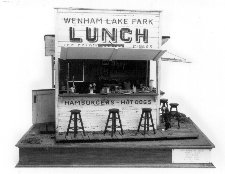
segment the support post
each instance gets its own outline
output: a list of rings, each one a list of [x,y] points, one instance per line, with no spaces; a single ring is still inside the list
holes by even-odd
[[[156,60],[156,90],[157,94],[156,101],[156,130],[159,125],[160,123],[159,116],[160,118],[160,108],[159,110],[160,104],[160,95],[161,79],[161,56],[167,51],[161,51],[156,57],[155,62]],[[162,50],[161,49],[162,41],[161,37],[162,39],[162,14],[160,11],[159,18],[159,26],[160,24],[159,31],[159,39],[160,37],[159,42],[158,49]]]
[[[55,66],[54,63],[54,56],[52,54],[51,58],[52,70],[52,88],[56,87],[54,85],[54,77],[55,79],[54,72],[55,68],[53,67]]]
[[[160,109],[159,111],[160,103],[160,94],[161,78],[161,57],[160,59],[156,61],[156,90],[157,94],[156,101],[156,110],[157,108],[156,117],[156,126],[158,127],[160,122],[159,118],[160,114]]]
[[[59,64],[58,60],[60,56],[58,50],[59,52],[58,43],[58,33],[57,34],[56,32],[55,39],[55,132],[57,133],[59,132],[58,127],[58,103],[59,87],[59,80],[58,76],[59,70]],[[56,11],[55,17],[56,17],[55,21],[57,21],[58,15],[57,13],[58,9],[56,9],[55,13]],[[55,31],[59,32],[58,31],[57,27],[59,26],[55,25],[56,27]]]

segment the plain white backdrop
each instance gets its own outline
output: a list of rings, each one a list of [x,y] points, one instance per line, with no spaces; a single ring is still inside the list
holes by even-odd
[[[93,1],[89,0],[75,1],[46,1],[42,0],[36,1],[28,1],[22,0],[18,1],[2,0],[0,8],[0,20],[1,25],[0,30],[0,44],[1,56],[0,61],[1,69],[0,67],[1,117],[0,128],[1,132],[0,141],[0,169],[1,173],[80,173],[86,172],[95,173],[134,172],[181,173],[194,173],[198,172],[211,173],[221,173],[225,172],[224,168],[225,160],[225,109],[225,67],[224,35],[225,29],[225,2],[222,0],[154,0],[113,0],[109,1],[99,0]],[[44,50],[44,35],[51,34],[55,34],[54,22],[55,16],[54,7],[94,8],[103,9],[163,10],[162,23],[162,35],[172,37],[162,48],[171,52],[192,62],[191,64],[167,62],[162,62],[161,89],[166,93],[164,97],[169,99],[169,102],[179,102],[179,111],[185,114],[192,119],[214,144],[216,148],[212,150],[212,161],[217,169],[109,169],[61,169],[63,168],[53,169],[49,168],[27,169],[14,168],[19,159],[19,150],[15,145],[19,140],[32,125],[32,108],[31,91],[35,89],[42,89],[51,88],[51,57],[46,57]]]

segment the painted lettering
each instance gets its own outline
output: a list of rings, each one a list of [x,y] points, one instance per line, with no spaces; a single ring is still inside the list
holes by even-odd
[[[84,24],[89,24],[89,17],[88,19],[84,18],[83,22],[84,20]]]
[[[104,43],[108,42],[107,38],[114,43],[117,43],[117,28],[112,28],[112,31],[110,31],[106,28],[102,28],[102,32],[101,41]],[[93,29],[86,27],[86,40],[91,43],[98,42],[99,34],[99,29],[94,27]],[[141,43],[141,41],[142,39],[144,43],[148,43],[148,29],[143,29],[143,31],[139,30],[141,29],[136,28],[135,37],[136,44],[137,43]],[[131,43],[132,41],[132,30],[128,28],[121,28],[119,34],[120,32],[120,40],[126,43]],[[82,38],[77,38],[75,32],[76,34],[76,32],[75,28],[71,27],[69,29],[69,33],[70,41],[72,42],[76,42],[80,43],[84,41],[83,40]],[[135,45],[132,47],[137,48],[150,48],[153,46],[149,45]],[[85,45],[79,44],[79,46],[82,46],[89,45],[85,44]],[[93,34],[92,36],[92,32],[93,30]]]
[[[147,25],[151,25],[149,24],[153,25],[153,19],[132,19],[132,24],[136,24],[137,25],[138,24],[143,25],[143,24]]]
[[[80,105],[80,101],[75,101],[75,105],[78,105],[76,104]]]
[[[120,33],[120,39],[126,43],[131,43],[132,39],[131,37],[125,38],[125,34],[127,33],[131,35],[132,34],[132,30],[131,30],[128,28],[121,28]]]
[[[146,43],[148,43],[148,30],[147,29],[143,29],[143,33],[142,35],[140,29],[136,28],[136,42],[139,43],[140,43],[140,38],[142,37],[143,38],[143,42]]]
[[[112,28],[112,32],[111,34],[107,28],[102,28],[102,40],[105,44],[106,42],[106,34],[111,40],[112,41],[116,43],[117,41],[117,29],[116,28]]]
[[[85,101],[83,99],[81,102],[81,105],[85,105]]]
[[[65,105],[69,105],[69,101],[65,101]]]
[[[64,18],[64,22],[66,23],[70,23],[71,18]]]
[[[124,104],[127,103],[123,100],[121,100],[121,104]]]
[[[72,101],[70,101],[70,105],[74,105],[74,102]]]
[[[105,103],[102,99],[101,104],[101,105],[105,105]]]
[[[94,28],[94,35],[95,36],[91,37],[91,28],[87,27],[86,28],[86,40],[93,43],[93,42],[97,42],[98,40],[98,28]]]
[[[98,99],[96,102],[96,105],[100,105],[100,101]]]
[[[75,38],[75,29],[71,27],[70,26],[69,31],[70,41],[73,42],[82,42],[82,39],[80,38]]]
[[[82,99],[77,101],[76,100],[72,100],[64,101],[64,104],[67,105],[92,105],[96,106],[103,105],[101,106],[106,105],[114,105],[116,104],[123,105],[138,104],[136,105],[145,104],[151,104],[151,100],[131,100],[129,99],[117,101],[113,100],[86,100]]]

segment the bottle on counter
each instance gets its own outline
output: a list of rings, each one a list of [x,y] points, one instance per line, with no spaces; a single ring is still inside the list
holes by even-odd
[[[150,93],[153,89],[153,84],[154,80],[150,80],[149,83],[149,87]]]
[[[136,85],[135,87],[133,83],[133,93],[136,93]]]

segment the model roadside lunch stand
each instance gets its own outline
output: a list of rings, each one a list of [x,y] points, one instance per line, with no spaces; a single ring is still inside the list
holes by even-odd
[[[167,51],[160,48],[169,38],[161,35],[161,11],[107,10],[77,9],[69,8],[56,8],[56,35],[45,35],[46,49],[46,55],[51,55],[53,64],[53,89],[45,90],[34,90],[32,94],[33,120],[34,127],[16,144],[20,149],[20,160],[17,166],[25,166],[29,165],[36,166],[41,165],[58,166],[62,165],[69,166],[117,166],[121,165],[148,166],[156,165],[167,167],[176,167],[178,162],[189,167],[213,167],[209,158],[210,151],[214,146],[198,128],[192,124],[190,119],[176,116],[175,123],[175,128],[171,127],[165,132],[163,118],[164,108],[168,108],[168,100],[160,99],[164,93],[160,88],[161,56]],[[156,75],[154,83],[152,79],[150,64],[154,61],[156,66]],[[204,145],[202,146],[199,139],[204,139]],[[177,105],[171,104],[171,108],[175,107],[177,110]],[[171,144],[171,140],[173,145],[169,147],[167,143]],[[180,146],[186,141],[185,146]],[[200,146],[204,148],[199,151]],[[46,154],[51,155],[49,159]]]

